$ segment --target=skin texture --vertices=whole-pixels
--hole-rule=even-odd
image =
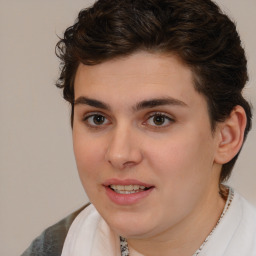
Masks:
[[[222,164],[227,161],[240,149],[242,137],[240,130],[244,127],[245,121],[243,110],[238,107],[233,114],[232,120],[217,125],[215,133],[211,129],[205,98],[194,89],[192,71],[175,56],[142,52],[138,52],[127,57],[114,59],[94,66],[86,66],[81,63],[78,68],[75,80],[75,99],[73,137],[75,157],[81,181],[90,200],[115,233],[127,238],[130,247],[145,255],[192,255],[198,248],[215,225],[224,207],[224,201],[219,194],[219,176]],[[132,179],[153,185],[152,191],[145,197],[131,204],[123,205],[116,204],[109,198],[103,185],[108,179],[117,179],[121,180]],[[154,102],[156,106],[152,106],[152,99],[161,99],[161,104]],[[151,104],[140,104],[146,101]],[[230,147],[230,141],[235,145]],[[87,99],[94,99],[93,103]],[[237,129],[232,128],[239,125]]]

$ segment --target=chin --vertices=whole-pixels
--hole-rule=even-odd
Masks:
[[[150,235],[154,229],[152,221],[152,218],[148,218],[144,216],[139,216],[133,213],[131,214],[113,214],[111,218],[110,219],[108,213],[106,218],[103,217],[114,232],[119,235],[126,238],[144,238]]]
[[[150,231],[148,228],[140,227],[132,228],[128,225],[124,227],[118,227],[112,228],[114,232],[120,236],[124,237],[128,239],[137,239],[149,237],[151,232]]]

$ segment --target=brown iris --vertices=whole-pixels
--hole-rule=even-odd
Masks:
[[[103,124],[105,121],[105,117],[101,115],[95,115],[93,118],[93,120],[94,124],[99,125]]]
[[[153,119],[154,124],[158,126],[163,125],[165,121],[166,118],[165,117],[160,115],[156,115]]]

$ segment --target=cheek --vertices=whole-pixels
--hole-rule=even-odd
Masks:
[[[177,187],[183,184],[193,184],[201,182],[204,176],[208,174],[207,170],[211,170],[213,159],[213,150],[210,144],[206,142],[212,139],[205,134],[202,138],[202,134],[196,133],[192,134],[190,133],[187,137],[186,135],[180,136],[176,136],[167,140],[163,143],[154,143],[155,146],[148,151],[150,162],[151,160],[150,164],[158,177],[162,176],[163,180],[162,182],[167,182],[172,183],[172,187]]]
[[[91,179],[96,179],[100,169],[100,165],[102,164],[102,157],[104,153],[102,152],[104,151],[102,141],[100,142],[99,143],[97,139],[93,139],[88,136],[80,136],[77,132],[73,137],[73,145],[76,162],[80,178],[85,188],[86,184],[90,184]]]
[[[101,156],[100,147],[94,140],[93,144],[89,139],[80,139],[76,138],[74,141],[74,152],[76,160],[77,167],[81,183],[87,195],[91,202],[95,202],[97,198],[96,196],[98,193],[101,186],[97,186],[100,184],[100,179],[101,175],[100,170],[102,170],[102,161]]]
[[[159,195],[158,201],[159,205],[157,213],[153,213],[161,219],[167,219],[171,211],[174,217],[170,221],[175,221],[183,217],[190,212],[204,194],[208,187],[209,188],[212,181],[211,177],[212,166],[211,162],[213,158],[212,151],[205,141],[196,136],[184,136],[171,139],[165,142],[165,144],[155,144],[154,148],[148,151],[148,159],[151,159],[150,166],[155,178],[156,178]]]

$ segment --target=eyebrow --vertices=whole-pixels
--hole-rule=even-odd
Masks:
[[[146,100],[141,102],[137,103],[134,109],[136,111],[138,111],[147,108],[152,108],[160,106],[169,105],[180,106],[187,107],[188,105],[184,102],[180,100],[173,98],[169,97],[165,97],[163,98],[159,98]]]
[[[134,110],[132,111],[137,111],[142,110],[148,108],[152,108],[160,106],[169,105],[178,106],[182,106],[184,107],[189,106],[186,103],[180,100],[170,97],[164,97],[162,98],[155,98],[147,100],[142,101],[137,103],[132,109]],[[111,110],[111,107],[107,104],[98,100],[89,98],[82,96],[81,96],[74,101],[74,105],[88,105],[93,107],[102,109],[107,110]]]
[[[96,108],[100,108],[106,110],[110,110],[110,106],[107,104],[97,100],[88,98],[83,96],[82,96],[78,98],[74,101],[74,105],[88,105]]]

